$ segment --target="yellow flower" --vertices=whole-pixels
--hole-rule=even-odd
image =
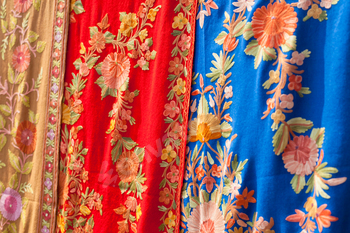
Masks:
[[[87,206],[83,205],[81,205],[80,208],[80,212],[85,216],[90,214],[91,212]]]
[[[168,226],[168,228],[171,228],[175,226],[175,223],[176,217],[171,210],[170,212],[169,210],[168,214],[168,218],[165,219],[165,224],[169,225]]]
[[[137,18],[135,13],[129,13],[123,17],[122,22],[119,29],[121,33],[125,36],[130,36],[132,29],[136,27],[138,23]]]
[[[136,216],[137,222],[142,214],[140,203],[137,207],[136,212]]]
[[[184,26],[188,23],[188,19],[184,17],[183,13],[182,12],[178,14],[179,15],[174,17],[174,23],[173,21],[172,26],[175,30],[175,28],[183,29]]]
[[[281,122],[279,121],[283,121],[285,120],[285,116],[280,109],[277,109],[276,112],[271,115],[271,117],[274,121],[274,123],[278,125]]]
[[[66,104],[63,104],[63,109],[62,118],[62,122],[65,124],[70,124],[70,117],[71,117],[69,108],[68,107]]]
[[[312,6],[307,13],[307,16],[312,17],[315,19],[318,19],[320,16],[322,12],[322,9],[318,7],[318,5],[317,4],[313,4]]]
[[[279,81],[280,72],[279,70],[275,71],[271,70],[269,73],[269,81],[271,84],[276,83],[280,82]]]
[[[84,45],[82,41],[81,43],[80,46],[81,44],[81,49],[79,50],[80,54],[85,54],[86,50],[85,46]]]
[[[167,159],[168,162],[170,162],[175,158],[176,158],[177,155],[175,151],[173,150],[172,149],[171,145],[169,145],[164,149],[162,150],[162,154],[161,159],[163,160]]]
[[[222,134],[220,125],[220,121],[217,117],[210,113],[208,114],[202,114],[198,115],[198,118],[196,118],[189,123],[189,141],[194,142],[199,141],[203,143],[204,142],[208,142],[209,140],[216,139],[220,138]]]
[[[109,131],[110,129],[110,131],[114,130],[115,126],[115,121],[113,118],[110,123]]]
[[[225,75],[221,74],[219,80],[218,78],[218,83],[222,86],[224,86],[225,82],[227,78]]]
[[[57,225],[59,228],[61,232],[61,233],[65,233],[65,222],[64,218],[60,213],[57,219]]]
[[[142,29],[144,30],[140,31],[139,36],[141,40],[142,43],[144,39],[148,36],[148,32],[147,29]]]
[[[70,5],[70,11],[72,11],[75,5],[76,0],[71,0]]]
[[[73,147],[71,145],[68,149],[68,154],[72,154],[73,152]]]
[[[304,209],[305,207],[306,211],[308,211],[310,216],[313,218],[314,218],[317,212],[317,203],[315,199],[316,198],[310,197],[309,197],[304,205]]]
[[[153,9],[150,9],[148,14],[147,17],[149,19],[153,22],[154,21],[157,14],[157,10]]]
[[[185,93],[186,91],[186,81],[185,81],[180,78],[177,81],[177,85],[173,87],[173,91],[176,92],[177,95],[180,95]]]

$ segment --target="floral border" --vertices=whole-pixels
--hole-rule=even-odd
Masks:
[[[68,20],[69,1],[61,0],[56,0],[55,4],[54,23],[52,35],[52,41],[50,67],[49,73],[50,77],[49,84],[49,96],[47,104],[48,109],[46,115],[46,124],[47,126],[44,138],[46,139],[43,156],[44,160],[43,161],[42,183],[40,203],[41,208],[39,218],[39,226],[37,232],[46,233],[55,232],[57,195],[58,172],[59,142],[61,115],[61,101],[62,99],[65,64],[65,55],[67,38]],[[49,194],[53,200],[51,204],[45,203],[44,196],[45,194]],[[52,170],[50,172],[45,166],[46,162],[52,162],[53,166]],[[47,221],[44,218],[49,216],[51,220]],[[51,184],[52,190],[48,189],[48,184]]]
[[[174,150],[177,155],[175,161],[179,168],[179,182],[176,188],[176,195],[175,200],[170,204],[169,208],[161,208],[165,206],[158,206],[160,212],[164,213],[162,218],[160,219],[161,223],[159,227],[159,231],[174,232],[173,228],[168,229],[166,226],[166,216],[174,222],[173,226],[179,226],[181,214],[181,195],[183,176],[184,176],[183,172],[185,165],[185,150],[187,142],[187,129],[188,117],[189,108],[190,94],[191,87],[194,47],[194,41],[197,7],[197,0],[191,1],[179,1],[179,4],[175,7],[174,11],[176,15],[172,24],[173,29],[178,28],[174,25],[177,17],[183,17],[188,20],[184,30],[179,31],[175,30],[170,34],[175,37],[174,42],[174,47],[172,51],[172,58],[176,59],[177,58],[182,57],[180,64],[184,67],[184,71],[178,75],[171,75],[170,69],[168,78],[169,84],[168,101],[165,105],[172,105],[171,103],[175,98],[174,84],[180,81],[184,88],[182,103],[176,102],[176,104],[180,111],[175,121],[164,116],[165,123],[168,125],[165,134],[164,147],[170,145],[173,152]],[[175,145],[175,142],[171,145],[170,140],[169,129],[176,123],[182,128],[181,136],[182,140],[179,145]],[[184,55],[178,47],[179,40],[186,30],[190,38],[190,47],[187,54]],[[166,187],[166,171],[171,168],[171,164],[164,166],[162,161],[159,166],[164,168],[162,178],[164,178],[160,184],[160,190]],[[175,233],[179,233],[179,228],[175,228]],[[175,215],[173,214],[171,209],[175,209]],[[186,80],[184,84],[182,79]],[[181,52],[181,56],[177,54]],[[165,148],[162,152],[167,149]]]

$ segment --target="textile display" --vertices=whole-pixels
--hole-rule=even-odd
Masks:
[[[105,1],[71,1],[71,9],[68,44],[61,132],[57,227],[57,232],[178,232],[180,217],[180,199],[183,177],[191,80],[196,8],[196,1],[184,0],[178,1],[154,0],[118,1],[109,0]]]
[[[186,168],[184,182],[180,232],[209,232],[250,233],[299,232],[303,233],[322,232],[345,232],[349,229],[347,211],[350,202],[347,196],[349,188],[350,161],[347,157],[349,107],[348,103],[349,69],[349,1],[327,0],[301,0],[297,1],[269,0],[210,0],[198,4],[193,77],[191,95]]]
[[[0,231],[5,233],[30,232],[46,233],[55,231],[55,220],[57,205],[58,158],[60,122],[61,113],[60,108],[62,97],[63,74],[65,69],[65,49],[68,14],[66,1],[62,0],[43,1],[39,0],[1,0],[0,5],[0,19],[1,23],[0,38],[0,141]]]

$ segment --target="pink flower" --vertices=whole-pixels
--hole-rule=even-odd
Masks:
[[[179,114],[180,110],[179,111],[179,107],[177,107],[175,101],[171,101],[170,103],[165,104],[165,108],[164,113],[163,111],[164,116],[170,116],[171,118],[175,117],[176,114]]]
[[[137,204],[137,200],[133,197],[129,196],[126,201],[125,204],[128,208],[130,208],[131,211],[135,212],[136,210]]]
[[[61,27],[63,23],[63,21],[59,16],[56,22],[56,26]]]
[[[225,94],[225,98],[227,99],[232,97],[233,96],[232,87],[233,86],[227,86],[227,88],[226,86],[224,90]]]
[[[170,137],[172,137],[176,140],[181,137],[182,129],[181,125],[177,122],[175,122],[173,129],[168,133]]]
[[[205,10],[203,10],[199,12],[196,19],[198,20],[199,18],[199,23],[201,28],[203,28],[204,22],[205,15],[206,16],[208,16],[208,12]]]
[[[67,150],[67,147],[66,142],[65,144],[62,140],[60,146],[60,152],[61,150],[62,154],[66,154]]]
[[[290,173],[302,176],[309,175],[313,172],[315,166],[318,159],[318,151],[316,141],[312,139],[307,136],[295,136],[289,143],[283,153],[282,158],[284,162],[286,168]]]
[[[146,40],[145,42],[141,44],[141,49],[142,51],[146,51],[149,50],[148,42]]]
[[[265,222],[263,217],[259,217],[258,222],[257,220],[256,224],[261,230],[265,230],[265,229],[268,225],[269,224],[266,220]]]
[[[252,10],[252,6],[255,4],[254,0],[238,0],[237,2],[233,2],[232,4],[237,7],[239,7],[239,8],[234,10],[234,12],[238,13],[243,11],[244,9],[248,9],[246,10],[250,11]]]
[[[32,4],[33,0],[14,0],[14,7],[17,12],[22,13],[26,12],[30,7]]]
[[[183,34],[181,37],[181,39],[178,44],[181,48],[182,51],[186,51],[185,50],[190,48],[191,42],[190,44],[191,40],[191,37],[186,35],[187,34]]]
[[[57,59],[58,60],[60,58],[61,52],[59,49],[55,49],[55,50],[53,54],[53,58]]]
[[[240,186],[242,185],[238,184],[238,180],[236,178],[235,182],[231,182],[229,192],[233,196],[232,198],[237,195],[239,195],[239,189],[242,187]]]
[[[196,108],[197,102],[197,100],[195,99],[192,104],[190,108],[191,113],[192,112],[196,112],[197,110],[197,106]]]
[[[130,114],[131,116],[131,110],[128,110],[122,109],[121,116],[122,120],[128,120],[128,122],[131,118]]]
[[[326,9],[330,9],[332,5],[332,0],[322,0],[320,6],[326,8]]]
[[[167,174],[167,178],[171,181],[169,182],[173,183],[179,179],[179,171],[175,166],[171,166],[170,170],[172,170]]]
[[[129,58],[122,54],[118,53],[110,53],[104,60],[102,65],[101,67],[101,71],[104,78],[104,81],[107,86],[111,88],[118,89],[122,86],[127,79],[129,75],[130,71],[130,62]]]
[[[52,75],[57,78],[58,77],[60,72],[58,67],[56,65],[52,71]]]
[[[71,169],[77,172],[80,172],[82,169],[83,165],[80,160],[75,160],[72,166],[73,166],[73,169]]]
[[[21,73],[25,71],[29,67],[30,61],[30,53],[28,48],[26,44],[25,44],[18,46],[13,53],[12,60],[12,64],[15,69],[19,72]]]
[[[293,64],[297,64],[299,66],[303,65],[303,62],[305,58],[305,55],[301,53],[299,53],[296,51],[295,50],[292,54],[292,59],[291,57],[290,62]]]
[[[141,68],[145,65],[146,65],[147,62],[146,61],[144,57],[141,57],[137,62],[137,63]]]
[[[89,69],[86,63],[82,63],[80,66],[79,73],[81,75],[84,77],[88,75],[89,73]]]
[[[280,106],[282,107],[280,108],[287,108],[289,109],[293,108],[294,105],[293,100],[294,98],[292,94],[287,94],[289,95],[283,94],[282,94],[280,98],[281,102]]]
[[[202,182],[206,185],[206,188],[209,193],[211,192],[213,188],[213,184],[217,182],[216,181],[213,177],[209,176],[208,178],[208,176],[204,178]]]
[[[299,0],[298,4],[297,5],[298,8],[302,8],[303,10],[307,10],[309,7],[310,6],[312,5],[312,0]]]
[[[7,187],[3,193],[2,193],[0,201],[0,211],[4,218],[11,221],[15,221],[19,218],[22,211],[22,202],[20,194],[15,190],[8,187],[8,189]]]
[[[204,3],[205,6],[209,16],[210,14],[211,16],[211,8],[214,9],[218,9],[218,7],[216,3],[212,0],[208,0],[208,1]]]

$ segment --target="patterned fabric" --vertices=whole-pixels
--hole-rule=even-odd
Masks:
[[[71,1],[71,23],[69,27],[69,34],[61,133],[58,203],[57,232],[112,232],[159,232],[178,232],[180,219],[180,199],[183,176],[192,67],[196,8],[196,0],[152,0],[120,1],[109,0],[105,1]]]
[[[0,65],[0,167],[0,232],[12,233],[21,232],[39,232],[43,233],[54,232],[57,201],[57,173],[60,120],[61,115],[60,108],[62,93],[65,48],[67,13],[67,3],[63,0],[49,1],[33,0],[1,0],[0,7],[1,30],[0,35]]]
[[[349,191],[347,178],[350,174],[350,161],[346,159],[349,125],[345,120],[349,118],[348,91],[349,81],[348,54],[350,2],[339,0],[301,0],[297,1],[273,0],[208,0],[199,2],[198,8],[192,92],[188,133],[188,141],[186,169],[182,197],[181,232],[248,233],[300,232],[304,233],[321,232],[344,232],[349,230],[346,212],[350,202],[346,196]]]

